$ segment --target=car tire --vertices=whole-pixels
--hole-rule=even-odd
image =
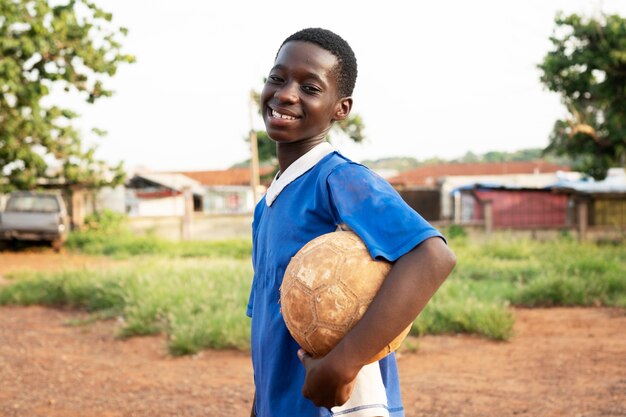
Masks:
[[[55,239],[50,242],[51,246],[54,251],[55,252],[60,253],[63,247],[63,240],[61,239]]]

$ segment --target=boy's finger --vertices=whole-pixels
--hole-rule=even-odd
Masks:
[[[307,359],[309,357],[308,353],[306,353],[303,349],[299,349],[297,353],[297,355],[300,361],[304,364],[306,358]]]

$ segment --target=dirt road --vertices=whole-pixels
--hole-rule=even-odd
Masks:
[[[0,307],[0,417],[67,417],[248,416],[253,391],[250,359],[248,353],[206,351],[191,357],[168,357],[163,337],[147,337],[122,340],[114,338],[118,324],[114,321],[100,322],[79,326],[67,324],[71,320],[84,317],[83,313],[36,307]],[[626,416],[626,311],[618,309],[592,308],[557,308],[551,309],[516,310],[516,336],[509,342],[493,342],[469,336],[441,336],[420,338],[418,352],[401,351],[399,361],[407,417],[470,416],[581,416]],[[28,265],[19,262],[20,254],[0,253],[0,276],[11,268],[57,268],[59,262],[67,262],[63,255],[45,254],[28,260]],[[99,260],[74,258],[72,262],[78,266]]]

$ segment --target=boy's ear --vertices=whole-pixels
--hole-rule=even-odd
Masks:
[[[335,110],[334,119],[336,121],[343,120],[348,117],[352,107],[353,101],[351,97],[345,97],[338,100]]]

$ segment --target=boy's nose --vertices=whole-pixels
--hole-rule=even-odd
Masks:
[[[287,83],[282,86],[275,91],[275,97],[282,102],[290,103],[294,103],[298,101],[297,86],[294,85],[294,83]]]

